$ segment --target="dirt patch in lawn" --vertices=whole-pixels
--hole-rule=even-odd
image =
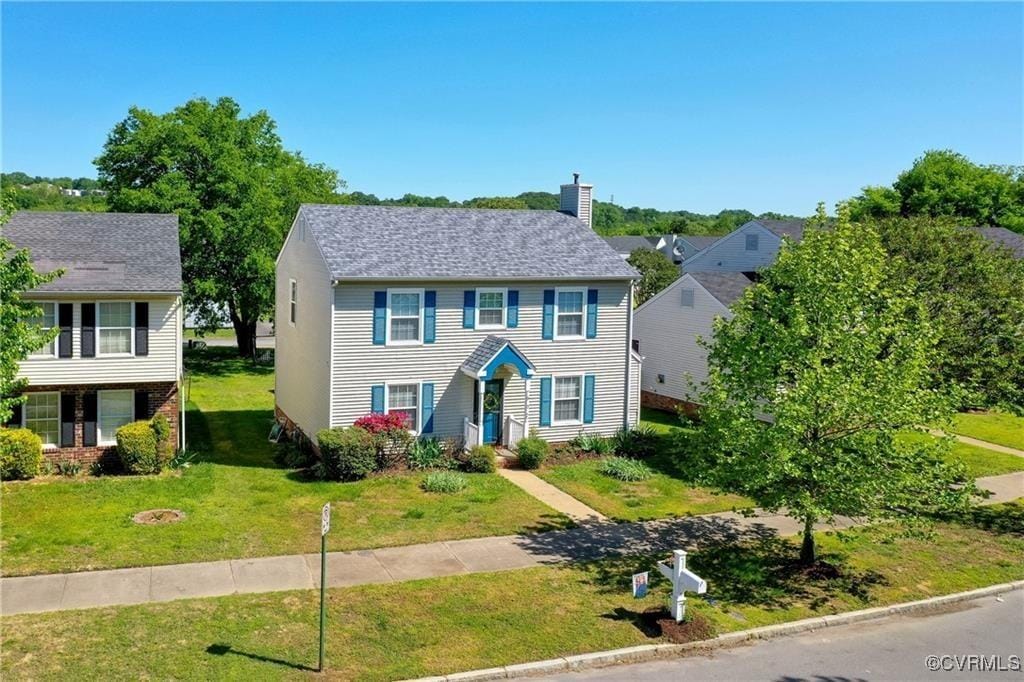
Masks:
[[[657,633],[674,643],[683,643],[707,640],[715,638],[717,633],[714,625],[709,619],[697,612],[690,610],[686,615],[684,621],[678,623],[665,608],[646,610],[643,615],[649,629],[653,633]]]
[[[179,510],[167,509],[156,509],[143,511],[136,514],[132,517],[135,524],[150,525],[155,525],[179,522],[185,518],[185,513]]]

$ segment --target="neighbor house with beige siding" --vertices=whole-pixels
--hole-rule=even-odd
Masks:
[[[20,365],[18,377],[28,381],[24,402],[15,409],[9,426],[23,426],[36,432],[43,439],[45,456],[54,460],[94,461],[113,456],[117,428],[136,419],[148,419],[159,411],[168,417],[175,442],[182,443],[183,435],[179,390],[182,373],[181,329],[182,325],[181,288],[182,284],[176,215],[101,213],[17,212],[1,231],[18,249],[27,249],[37,271],[63,270],[63,275],[21,296],[36,305],[40,315],[31,321],[44,327],[60,329],[55,340],[32,352]]]
[[[511,445],[531,429],[550,440],[565,441],[584,431],[609,435],[638,420],[640,356],[631,351],[632,284],[637,275],[589,226],[592,187],[575,181],[562,187],[562,211],[503,210],[365,206],[305,205],[300,208],[277,262],[276,317],[276,411],[279,422],[311,439],[323,428],[349,425],[370,413],[401,413],[417,435],[465,439],[466,444],[491,443]]]

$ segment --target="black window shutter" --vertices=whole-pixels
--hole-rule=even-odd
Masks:
[[[60,303],[58,306],[58,323],[59,327],[58,346],[58,356],[62,358],[69,358],[73,356],[72,339],[73,315],[73,304],[69,303]]]
[[[96,303],[81,303],[81,357],[95,357],[96,353],[95,333],[96,317]]]
[[[97,392],[88,392],[83,395],[83,446],[95,446],[97,443]]]
[[[137,390],[134,393],[134,415],[136,420],[145,420],[150,418],[149,409],[149,391]]]
[[[75,443],[75,394],[71,393],[61,393],[60,398],[61,431],[60,440],[61,447],[72,447]]]
[[[135,302],[135,356],[144,356],[148,355],[149,326],[149,306],[148,302]]]
[[[7,424],[7,426],[14,428],[20,428],[22,425],[22,416],[23,404],[19,402],[18,404],[11,406],[11,417]]]

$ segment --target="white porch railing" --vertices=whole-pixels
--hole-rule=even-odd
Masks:
[[[479,427],[470,421],[468,417],[464,417],[464,449],[468,450],[479,443]]]
[[[509,414],[506,418],[504,433],[504,445],[509,449],[513,449],[517,446],[518,442],[526,436],[525,424]]]

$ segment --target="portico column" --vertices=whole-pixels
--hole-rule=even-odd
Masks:
[[[530,377],[525,379],[524,404],[524,437],[529,434],[530,423],[529,410],[530,401],[531,381]]]
[[[483,423],[484,402],[485,392],[485,381],[478,379],[477,381],[478,395],[477,424],[478,428],[477,445],[483,445],[484,428]]]

